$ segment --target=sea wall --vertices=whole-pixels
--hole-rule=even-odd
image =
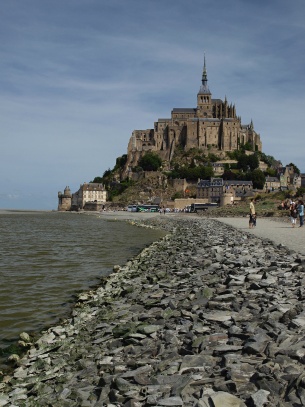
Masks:
[[[160,241],[153,244],[123,267],[115,266],[114,271],[97,290],[80,295],[72,315],[64,324],[48,329],[19,362],[12,376],[4,377],[1,385],[0,406],[127,406],[176,406],[225,407],[302,406],[305,402],[304,366],[305,360],[305,323],[304,256],[262,239],[207,218],[189,219],[161,216],[145,221],[146,227],[160,227],[168,230],[170,234]]]

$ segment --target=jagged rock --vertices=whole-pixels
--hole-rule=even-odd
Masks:
[[[235,396],[229,393],[223,392],[217,392],[213,394],[208,398],[212,401],[214,407],[225,407],[223,406],[230,407],[246,407],[246,405],[242,400]]]
[[[264,407],[268,402],[268,395],[271,393],[263,389],[259,390],[255,393],[251,395],[251,397],[254,407]]]
[[[7,362],[15,366],[17,366],[20,362],[20,357],[16,354],[12,354],[8,357],[7,361],[9,361]]]
[[[183,400],[179,397],[170,397],[166,398],[160,399],[158,401],[158,405],[161,406],[183,406]]]
[[[9,401],[9,396],[5,394],[0,394],[0,407],[4,407],[4,406],[8,405]]]
[[[19,336],[22,341],[26,343],[30,343],[31,341],[30,337],[26,332],[22,332]]]
[[[171,233],[142,252],[104,280],[97,290],[82,294],[70,317],[61,325],[48,329],[19,362],[11,377],[2,380],[0,391],[0,405],[14,405],[22,402],[26,405],[94,406],[117,405],[137,407],[141,405],[188,405],[208,407],[239,407],[251,404],[255,407],[271,405],[284,407],[305,403],[303,369],[305,361],[305,341],[303,337],[304,301],[301,290],[304,281],[303,272],[300,267],[305,261],[302,255],[288,252],[284,247],[276,247],[270,242],[226,226],[212,219],[171,218],[159,217],[146,221],[146,226],[163,228]]]

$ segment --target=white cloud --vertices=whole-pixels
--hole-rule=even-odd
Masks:
[[[226,98],[234,104],[244,124],[253,120],[256,129],[261,135],[265,151],[286,163],[293,161],[304,172],[302,124],[305,57],[303,50],[305,27],[303,20],[305,4],[302,0],[295,0],[293,6],[282,0],[271,3],[263,1],[251,2],[233,0],[234,6],[225,0],[215,2],[191,0],[187,8],[182,0],[169,1],[111,0],[100,2],[96,0],[53,1],[52,5],[36,0],[12,0],[0,4],[2,19],[0,30],[0,56],[3,66],[0,82],[1,136],[0,165],[1,174],[0,185],[20,206],[32,204],[46,206],[48,201],[56,202],[57,191],[69,184],[72,189],[113,167],[116,157],[125,153],[131,132],[135,129],[150,128],[159,117],[169,117],[172,107],[196,107],[196,95],[200,85],[204,52],[206,52],[209,86],[214,98]],[[42,186],[43,194],[37,194],[37,183]],[[6,202],[0,196],[0,208]]]

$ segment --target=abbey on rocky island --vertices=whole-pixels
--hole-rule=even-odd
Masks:
[[[127,162],[125,168],[124,175],[127,177],[132,168],[136,167],[138,162],[142,155],[149,151],[157,153],[162,159],[170,162],[173,156],[176,147],[180,146],[186,151],[192,148],[197,148],[205,152],[212,152],[217,153],[237,150],[247,144],[254,151],[262,151],[262,145],[259,134],[255,132],[252,120],[250,124],[244,125],[241,122],[241,118],[236,115],[235,105],[228,104],[227,100],[213,99],[207,83],[208,81],[207,77],[206,62],[204,57],[204,63],[201,86],[197,95],[197,108],[173,108],[170,119],[159,119],[154,124],[154,128],[146,130],[134,130],[128,144],[127,157]]]

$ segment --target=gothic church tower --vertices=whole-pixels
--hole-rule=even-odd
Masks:
[[[202,76],[202,84],[197,95],[197,117],[204,117],[209,118],[213,117],[212,110],[212,101],[211,96],[212,96],[207,84],[208,80],[207,79],[207,74],[205,56],[204,57],[204,64]]]

